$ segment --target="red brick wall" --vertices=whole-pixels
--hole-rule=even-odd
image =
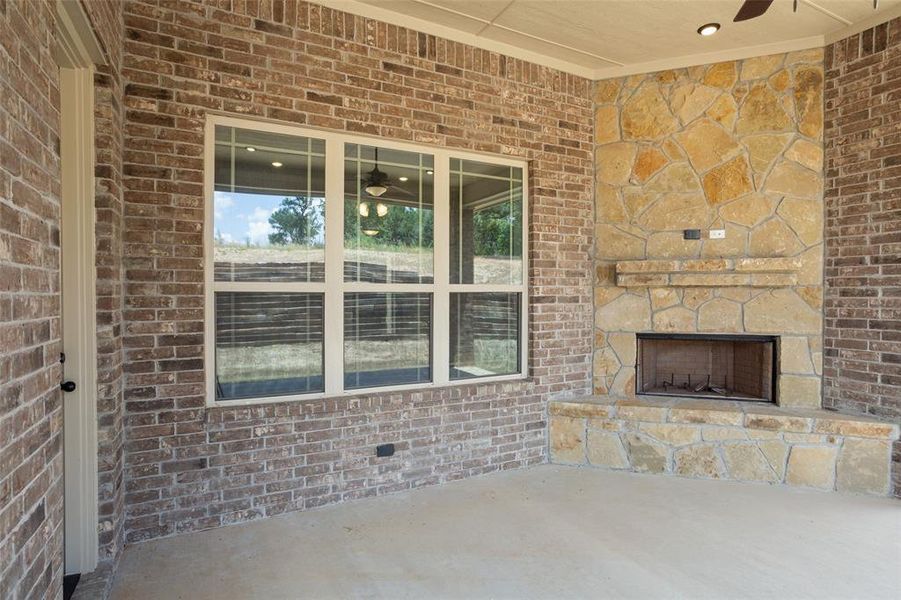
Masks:
[[[267,0],[256,2],[130,2],[126,4],[125,254],[126,258],[126,542],[238,522],[274,514],[542,462],[545,458],[545,401],[550,394],[586,392],[590,387],[592,199],[591,110],[588,80],[438,38],[302,2]],[[203,393],[202,159],[204,118],[207,110],[527,158],[531,163],[531,381],[238,408],[205,409]],[[375,460],[374,445],[394,441],[400,450],[393,458]]]
[[[826,217],[824,405],[901,421],[901,17],[828,46],[826,57],[825,128],[826,150]],[[901,495],[901,444],[896,444],[893,476],[896,495]]]
[[[58,73],[51,52],[53,41],[53,4],[35,0],[0,1],[0,202],[0,599],[55,597],[60,590],[62,567],[62,484],[60,364],[59,239],[59,159],[58,155],[59,107]]]
[[[124,384],[122,339],[123,283],[122,255],[123,233],[122,163],[124,115],[122,100],[123,90],[121,74],[124,37],[123,4],[118,0],[81,0],[105,54],[106,64],[99,67],[95,76],[95,182],[97,305],[98,384],[97,397],[98,439],[98,507],[99,557],[101,561],[115,560],[121,551],[124,504],[123,470],[124,466]]]

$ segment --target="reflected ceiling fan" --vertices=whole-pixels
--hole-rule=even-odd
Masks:
[[[375,167],[370,171],[361,179],[365,192],[369,195],[377,198],[382,196],[390,190],[395,191],[406,196],[413,197],[414,195],[396,184],[388,174],[379,169],[378,148],[375,148]]]
[[[375,148],[375,167],[361,179],[365,193],[374,198],[380,198],[391,190],[393,194],[399,194],[414,198],[415,195],[397,185],[387,173],[379,169],[378,148]],[[372,237],[377,235],[381,232],[377,221],[389,213],[389,206],[383,202],[376,202],[375,207],[375,220],[370,219],[370,204],[364,201],[358,204],[359,216],[368,222],[360,230],[366,235]],[[401,178],[404,182],[407,178]]]
[[[732,22],[738,22],[750,20],[761,16],[767,11],[775,0],[745,0]],[[793,0],[793,11],[797,13],[798,0]],[[878,0],[873,0],[873,6],[874,10],[878,8]]]

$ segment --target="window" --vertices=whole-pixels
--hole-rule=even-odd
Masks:
[[[210,115],[207,129],[206,284],[207,386],[208,404],[239,404],[333,396],[365,390],[405,389],[473,380],[522,378],[526,368],[526,170],[521,162]]]
[[[211,300],[207,318],[214,323],[212,372],[212,395],[217,400],[256,399],[324,392],[324,332],[325,254],[324,239],[325,201],[325,144],[319,139],[219,125],[215,127],[211,244],[212,263]]]
[[[431,293],[347,293],[344,300],[344,373],[345,389],[351,389],[412,383],[427,383],[431,381],[430,338],[432,318]]]
[[[454,380],[519,373],[521,368],[521,316],[523,272],[523,169],[519,167],[450,158],[450,279],[455,285],[450,296],[450,378]]]
[[[520,372],[521,363],[520,336],[520,293],[452,293],[450,299],[451,337],[450,374],[451,380],[497,375],[506,375]]]

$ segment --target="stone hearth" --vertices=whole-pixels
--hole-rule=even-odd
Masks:
[[[738,480],[887,496],[890,490],[891,445],[899,436],[899,426],[866,417],[852,416],[819,409],[793,409],[741,402],[690,400],[646,396],[621,399],[606,396],[553,402],[549,404],[550,443],[550,462],[638,472],[669,474],[687,477]]]

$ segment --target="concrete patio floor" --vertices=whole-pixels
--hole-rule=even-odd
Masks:
[[[436,598],[893,598],[901,598],[901,501],[729,482],[692,480],[546,465],[273,518],[268,520],[140,544],[126,549],[113,589],[113,600],[139,599]]]

